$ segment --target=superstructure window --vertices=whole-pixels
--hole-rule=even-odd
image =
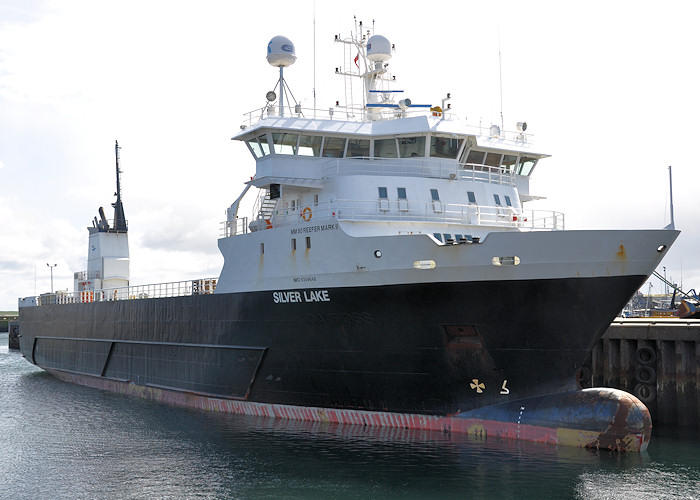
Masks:
[[[501,206],[501,203],[500,198],[498,194],[493,194],[495,203],[497,206]]]
[[[425,157],[425,136],[420,136],[418,137],[406,137],[398,139],[399,145],[399,154],[401,158],[418,157]]]
[[[266,155],[270,154],[270,146],[268,142],[267,136],[268,135],[264,134],[260,136],[259,135],[258,140],[264,155]]]
[[[430,189],[431,197],[432,201],[440,201],[439,194],[437,189]]]
[[[296,154],[297,150],[297,145],[299,137],[297,134],[281,133],[273,133],[272,135],[275,153],[277,154],[292,155]]]
[[[261,157],[265,155],[260,144],[258,141],[258,138],[253,138],[246,141],[251,151],[256,159]]]
[[[379,139],[374,141],[374,157],[381,158],[398,158],[398,153],[396,139],[393,138],[389,139]]]
[[[484,151],[473,150],[469,151],[466,163],[469,164],[480,165],[484,165],[484,159],[486,154]]]
[[[517,162],[517,156],[513,155],[504,155],[503,159],[501,164],[504,169],[510,172],[514,172],[515,166]]]
[[[380,199],[388,199],[388,194],[387,187],[378,187],[378,194]]]
[[[476,204],[476,200],[475,193],[471,191],[468,191],[467,194],[468,198],[468,202],[471,204]]]
[[[317,136],[301,135],[299,140],[298,155],[303,156],[320,156],[322,140],[322,136]]]
[[[430,156],[433,157],[454,159],[456,158],[460,148],[462,140],[453,138],[436,136],[432,136],[430,146]]]
[[[521,157],[518,166],[516,173],[520,175],[529,176],[534,168],[537,161],[535,158]]]
[[[311,237],[307,236],[305,240],[306,240],[306,249],[310,249],[311,247]]]
[[[510,197],[508,195],[504,195],[505,202],[507,206],[511,207],[512,205]]]
[[[370,155],[370,141],[365,139],[349,139],[348,144],[346,157],[359,157],[368,158]]]
[[[496,153],[487,153],[485,160],[485,165],[493,167],[497,167],[500,165],[501,157],[503,155]]]
[[[406,189],[405,187],[397,187],[397,198],[400,200],[407,200]]]
[[[326,137],[324,140],[322,157],[328,157],[339,158],[343,157],[345,151],[346,139],[342,138]]]

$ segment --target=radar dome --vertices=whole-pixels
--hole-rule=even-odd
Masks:
[[[388,60],[392,57],[391,50],[391,45],[388,39],[380,35],[372,35],[367,42],[367,58],[373,62],[383,62]]]
[[[296,60],[295,49],[293,43],[287,38],[283,36],[276,36],[268,42],[267,53],[267,60],[270,65],[277,67],[286,67],[292,65]]]

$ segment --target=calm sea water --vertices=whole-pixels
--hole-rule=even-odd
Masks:
[[[496,440],[477,441],[438,433],[369,429],[364,427],[301,423],[188,410],[64,383],[27,363],[17,351],[7,350],[7,334],[0,335],[0,499],[85,498],[471,498],[578,498],[582,499],[679,498],[700,498],[700,439],[697,432],[656,430],[647,452],[627,455]]]

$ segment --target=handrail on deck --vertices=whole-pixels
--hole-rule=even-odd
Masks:
[[[133,300],[151,298],[177,297],[194,295],[213,294],[216,287],[217,277],[182,281],[143,285],[95,290],[87,290],[72,292],[62,291],[43,294],[35,298],[37,305],[86,303],[122,300]]]

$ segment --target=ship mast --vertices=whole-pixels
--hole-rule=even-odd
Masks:
[[[116,201],[112,205],[114,208],[114,230],[126,232],[127,230],[127,225],[122,202],[121,198],[120,177],[121,171],[119,167],[119,150],[118,141],[115,140],[116,175]]]

